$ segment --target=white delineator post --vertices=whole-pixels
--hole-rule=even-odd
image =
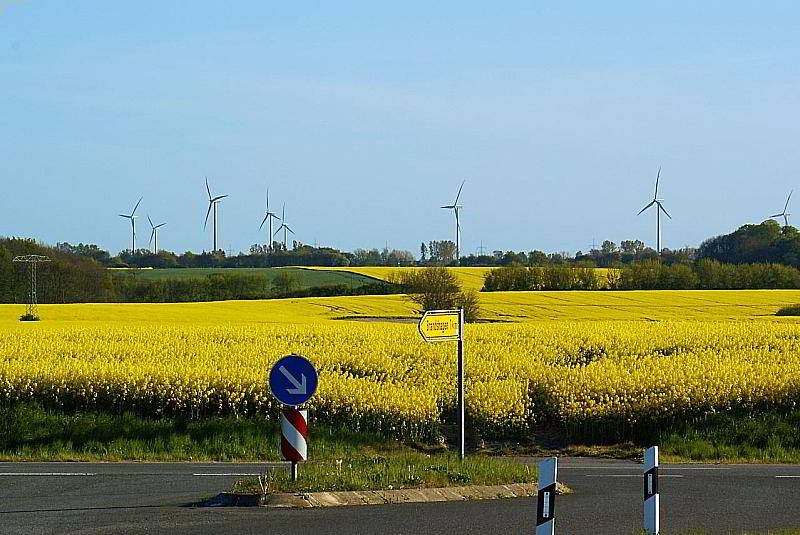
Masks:
[[[645,450],[643,471],[644,475],[644,530],[649,534],[656,534],[660,533],[659,512],[658,469],[659,462],[658,459],[658,447],[655,446]]]
[[[541,461],[538,466],[537,520],[536,521],[536,535],[555,535],[555,503],[557,472],[557,457],[550,457]]]

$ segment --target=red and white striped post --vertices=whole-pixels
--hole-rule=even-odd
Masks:
[[[298,463],[307,460],[308,421],[307,418],[307,410],[289,409],[283,409],[281,416],[281,454],[282,460],[291,462],[290,476],[293,482],[297,480],[298,474]]]

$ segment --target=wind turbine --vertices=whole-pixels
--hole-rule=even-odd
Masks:
[[[275,232],[275,234],[279,233],[282,229],[284,232],[284,241],[283,239],[284,251],[287,247],[287,231],[295,234],[293,230],[285,224],[285,202],[283,205],[281,220],[281,224]]]
[[[272,224],[272,219],[278,219],[277,215],[269,210],[269,191],[267,188],[266,197],[266,212],[264,218],[259,226],[259,230],[261,230],[265,222],[269,221],[269,250],[272,251],[272,241],[273,237]]]
[[[655,204],[657,207],[657,249],[659,254],[661,254],[661,221],[660,216],[662,211],[667,217],[671,219],[671,217],[665,209],[662,204],[663,199],[658,199],[658,189],[661,167],[659,167],[655,187],[655,191],[653,200],[640,211],[637,215],[639,215]]]
[[[158,255],[158,229],[167,223],[162,223],[158,225],[154,225],[148,214],[148,221],[152,229],[149,244],[154,242],[154,246],[153,253]]]
[[[139,201],[136,204],[133,210],[129,215],[120,214],[119,213],[120,217],[127,218],[130,220],[132,228],[132,245],[131,252],[134,253],[135,251],[135,234],[136,236],[135,227],[135,217],[136,219],[135,213],[143,197],[140,197]]]
[[[464,180],[459,188],[457,196],[453,204],[440,207],[443,209],[452,209],[454,210],[456,225],[456,261],[457,265],[460,265],[460,233],[459,210],[464,207],[458,204],[458,199],[459,201],[461,191],[466,180]]]
[[[206,176],[206,184],[209,201],[209,205],[204,225],[204,229],[206,229],[209,216],[213,210],[213,252],[217,251],[217,204],[224,198],[229,195],[224,195],[212,197],[208,181]]]
[[[788,221],[788,216],[792,214],[787,214],[788,205],[793,192],[793,190],[791,190],[786,202],[784,209],[782,213],[771,216],[771,218],[776,218],[783,217],[785,222],[785,226],[789,226]]]

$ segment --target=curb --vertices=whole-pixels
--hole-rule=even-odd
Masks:
[[[252,494],[223,493],[196,505],[210,507],[242,507],[261,506],[271,508],[303,508],[393,504],[516,498],[536,496],[537,489],[536,484],[507,484],[509,485],[474,486],[366,491],[350,491],[272,494],[268,495]],[[573,491],[559,482],[556,494],[567,494]]]

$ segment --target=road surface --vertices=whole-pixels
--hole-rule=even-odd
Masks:
[[[535,501],[531,498],[503,500],[285,510],[257,508],[194,508],[187,505],[229,489],[235,479],[260,472],[266,465],[227,463],[201,464],[165,463],[0,463],[0,534],[72,533],[89,534],[147,533],[175,535],[193,533],[220,535],[229,533],[324,534],[399,534],[410,533],[447,534],[532,533],[535,519]],[[692,529],[703,529],[707,533],[736,533],[800,527],[800,465],[662,465],[660,483],[663,533],[679,533]],[[623,461],[561,458],[559,480],[575,489],[576,494],[559,497],[556,506],[558,534],[632,534],[641,526],[642,488],[641,465]]]

